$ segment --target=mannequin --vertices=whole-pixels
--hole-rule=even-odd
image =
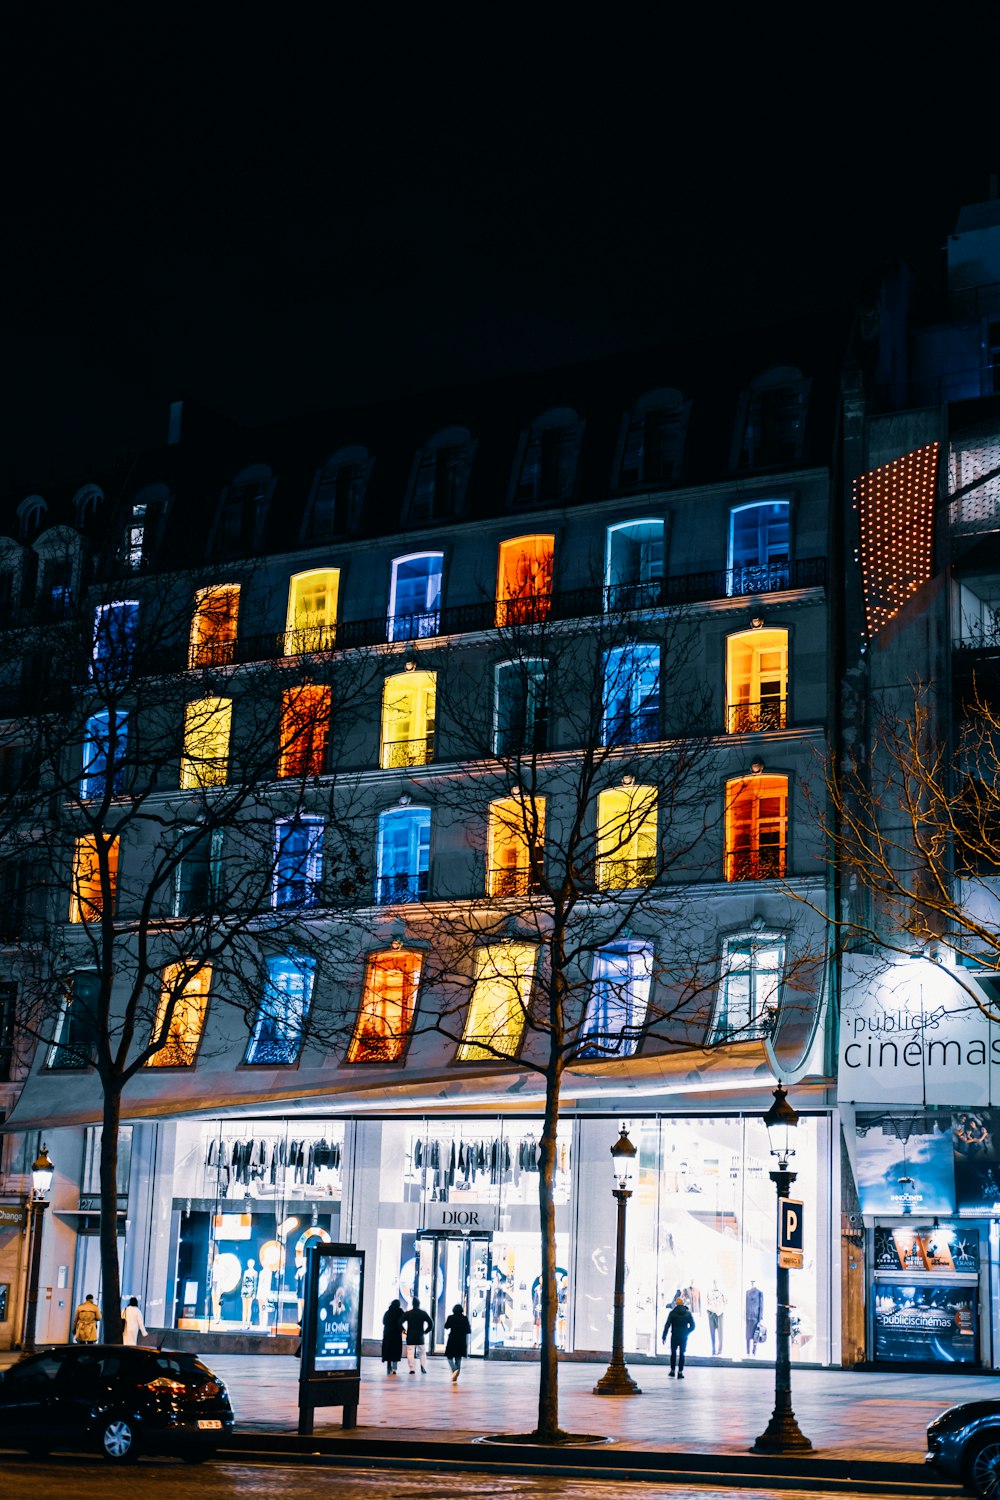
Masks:
[[[724,1327],[724,1313],[727,1299],[724,1293],[718,1286],[718,1282],[713,1280],[712,1286],[706,1298],[711,1344],[711,1351],[713,1356],[721,1356],[723,1347]]]
[[[220,1268],[217,1247],[213,1246],[213,1251],[210,1284],[212,1315],[213,1322],[217,1323],[221,1322],[221,1314],[222,1292],[220,1284]]]
[[[259,1275],[256,1269],[256,1262],[252,1259],[248,1259],[241,1283],[241,1292],[243,1319],[243,1325],[245,1329],[251,1326],[253,1302],[257,1294]]]
[[[745,1328],[746,1350],[748,1356],[755,1356],[758,1342],[757,1330],[763,1313],[763,1294],[752,1279],[745,1298]]]
[[[272,1280],[272,1273],[267,1267],[262,1267],[259,1275],[256,1296],[258,1311],[258,1323],[261,1328],[268,1329],[269,1321]]]

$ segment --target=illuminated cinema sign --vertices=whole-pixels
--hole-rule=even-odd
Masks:
[[[894,961],[850,954],[844,960],[839,1050],[838,1095],[842,1102],[983,1106],[1000,1102],[1000,1023],[993,1022],[976,1003],[977,987],[970,971],[957,972],[925,959]]]

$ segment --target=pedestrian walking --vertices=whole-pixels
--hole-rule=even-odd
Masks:
[[[468,1353],[468,1339],[471,1332],[471,1325],[460,1303],[455,1305],[445,1321],[445,1328],[448,1334],[445,1349],[445,1354],[452,1373],[452,1383],[458,1382],[462,1360]]]
[[[83,1302],[77,1307],[74,1317],[74,1338],[76,1342],[85,1344],[96,1343],[98,1339],[98,1330],[97,1326],[102,1314],[92,1295],[88,1292]]]
[[[383,1316],[383,1332],[381,1348],[381,1360],[387,1365],[387,1376],[396,1376],[398,1371],[398,1364],[402,1357],[403,1343],[403,1326],[404,1314],[398,1298],[391,1301]]]
[[[123,1341],[125,1345],[138,1345],[139,1337],[147,1337],[147,1330],[144,1323],[137,1298],[133,1296],[129,1300],[123,1315],[124,1322]]]
[[[685,1350],[688,1338],[695,1327],[695,1320],[690,1310],[686,1305],[682,1296],[678,1294],[664,1324],[661,1342],[666,1343],[669,1334],[670,1344],[670,1365],[669,1376],[684,1379]]]
[[[433,1329],[433,1320],[420,1305],[418,1296],[413,1296],[411,1309],[402,1315],[405,1333],[407,1361],[410,1375],[416,1374],[416,1360],[418,1356],[422,1373],[427,1374],[425,1339],[425,1333]]]

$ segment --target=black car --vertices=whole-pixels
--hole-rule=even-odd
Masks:
[[[96,1450],[118,1464],[134,1461],[141,1452],[172,1454],[193,1463],[212,1457],[222,1439],[234,1429],[233,1411],[224,1385],[195,1355],[141,1347],[90,1344],[50,1348],[23,1358],[0,1374],[0,1445],[24,1449],[38,1457],[58,1448]]]
[[[1000,1495],[1000,1399],[987,1399],[957,1405],[948,1409],[928,1425],[926,1463],[943,1477],[957,1478],[979,1495]]]

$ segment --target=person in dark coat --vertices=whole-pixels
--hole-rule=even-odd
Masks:
[[[670,1377],[674,1377],[676,1372],[677,1378],[684,1379],[685,1350],[688,1338],[695,1326],[695,1320],[680,1294],[678,1294],[664,1324],[661,1342],[666,1343],[669,1333],[670,1343]]]
[[[460,1304],[456,1304],[445,1321],[445,1328],[448,1333],[445,1349],[445,1354],[452,1372],[452,1382],[458,1382],[462,1360],[468,1353],[468,1339],[471,1332],[471,1325]]]
[[[390,1303],[383,1316],[383,1332],[381,1348],[381,1359],[387,1366],[387,1376],[395,1376],[398,1371],[398,1363],[402,1359],[403,1343],[403,1310],[397,1297]]]
[[[405,1330],[406,1352],[410,1375],[416,1374],[415,1364],[418,1354],[422,1373],[427,1374],[425,1342],[425,1333],[433,1328],[433,1320],[420,1305],[418,1296],[414,1296],[411,1309],[403,1314],[403,1325]]]

